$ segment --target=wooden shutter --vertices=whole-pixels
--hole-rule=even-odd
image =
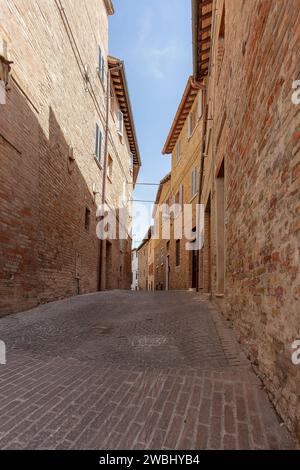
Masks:
[[[188,140],[191,136],[191,112],[188,116],[188,121],[187,134]]]
[[[102,55],[101,66],[101,79],[104,84],[105,76],[105,61],[103,56]]]
[[[96,158],[98,158],[99,144],[99,127],[97,123],[96,124],[96,135],[95,150],[95,154]]]
[[[101,164],[102,162],[102,141],[103,137],[102,132],[99,127],[99,152],[98,159]]]
[[[200,91],[198,97],[198,108],[197,112],[198,118],[199,120],[202,116],[203,112],[203,96],[202,91]]]
[[[117,129],[119,134],[123,136],[123,115],[122,111],[119,110],[117,114],[118,125]]]

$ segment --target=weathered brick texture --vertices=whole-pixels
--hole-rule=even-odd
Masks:
[[[11,90],[7,95],[7,104],[0,106],[0,156],[1,160],[0,183],[0,242],[0,294],[1,302],[0,315],[26,309],[40,303],[80,293],[94,292],[99,287],[97,270],[99,250],[96,234],[96,206],[101,202],[102,172],[94,156],[96,121],[104,130],[105,121],[106,93],[97,73],[99,49],[100,44],[106,62],[108,47],[108,16],[104,3],[89,0],[83,5],[80,0],[64,0],[62,4],[75,40],[68,39],[66,22],[55,1],[37,1],[3,0],[0,7],[0,39],[7,39],[9,58],[13,60]],[[124,179],[132,183],[128,143],[126,133],[122,142],[117,134],[114,118],[110,115],[110,126],[111,132],[108,149],[114,160],[114,178],[112,183],[108,183],[107,200],[115,205],[117,196],[121,196]],[[119,241],[113,244],[114,276],[110,287],[130,288],[130,261],[131,239],[121,250]],[[90,227],[85,229],[85,210],[90,210]],[[88,88],[83,79],[86,64],[90,80]],[[69,146],[73,146],[75,161],[69,161]],[[127,200],[131,199],[132,186],[127,185]],[[98,194],[92,193],[94,183]]]
[[[299,396],[300,368],[291,363],[291,344],[300,337],[299,320],[299,292],[300,281],[299,258],[300,234],[299,211],[300,181],[299,168],[300,150],[300,106],[292,103],[292,82],[299,78],[300,4],[298,0],[276,1],[270,0],[258,1],[218,0],[217,5],[209,94],[209,112],[212,135],[209,156],[205,162],[205,178],[203,202],[211,200],[210,249],[210,279],[213,294],[224,294],[224,300],[218,300],[226,316],[232,319],[240,337],[274,400],[275,406],[290,428],[300,436],[300,413]],[[225,291],[220,293],[218,282],[218,219],[217,208],[218,186],[217,178],[223,159],[225,171],[225,212],[224,216],[225,232]],[[217,58],[220,26],[223,7],[225,11],[225,35],[224,52],[219,75]],[[206,262],[204,277],[208,275]],[[205,280],[204,289],[208,286]]]

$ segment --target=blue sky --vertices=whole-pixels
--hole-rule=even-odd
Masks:
[[[170,170],[170,156],[162,156],[161,152],[171,126],[188,78],[192,70],[191,0],[114,0],[115,15],[110,18],[110,54],[116,56],[125,61],[126,70],[142,162],[142,166],[139,176],[138,182],[158,183]],[[154,201],[157,187],[137,186],[133,198]],[[147,221],[143,227],[134,227],[133,232],[136,245],[140,240],[141,234],[147,230]]]

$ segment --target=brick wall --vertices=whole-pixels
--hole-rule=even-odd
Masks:
[[[241,340],[258,369],[279,413],[285,420],[289,428],[300,436],[300,413],[299,396],[300,368],[291,363],[291,345],[294,340],[300,337],[299,318],[299,296],[300,274],[299,264],[300,228],[299,216],[300,176],[299,172],[300,108],[292,103],[292,82],[299,77],[300,8],[297,0],[279,2],[270,0],[245,2],[226,0],[224,54],[219,75],[218,69],[218,32],[224,1],[218,0],[217,5],[217,18],[214,36],[211,77],[209,83],[209,115],[214,119],[210,123],[212,130],[212,140],[205,166],[205,178],[203,202],[211,201],[211,216],[210,277],[213,295],[220,294],[218,284],[218,242],[219,224],[217,207],[218,187],[217,176],[224,158],[225,174],[225,212],[223,222],[225,226],[225,285],[224,298],[217,298],[225,314],[232,320]]]
[[[7,40],[10,59],[14,61],[12,72],[12,89],[7,98],[7,104],[1,107],[0,120],[1,177],[0,207],[1,219],[0,282],[1,314],[24,310],[37,304],[81,293],[94,292],[98,287],[98,274],[99,246],[96,234],[96,208],[101,199],[102,171],[95,159],[95,130],[97,121],[104,129],[105,121],[105,91],[97,72],[99,43],[106,58],[108,49],[108,21],[107,12],[103,2],[86,1],[84,8],[80,0],[63,0],[62,4],[79,50],[68,37],[66,21],[55,2],[45,1],[41,3],[30,0],[26,4],[18,0],[1,1],[0,11],[3,21],[0,26],[0,37]],[[119,167],[124,165],[124,178],[129,177],[129,153],[125,135],[124,142],[119,142],[115,126],[111,124],[109,151],[117,154],[120,163],[115,163],[114,196],[108,191],[108,198],[114,202],[117,193],[121,194],[122,186]],[[114,244],[114,257],[118,263],[113,268],[118,275],[111,287],[130,287],[130,261],[131,241],[129,237],[123,254],[118,242]],[[88,92],[83,79],[84,67],[87,63],[90,85]],[[90,212],[90,225],[85,229],[85,214],[87,208]],[[69,146],[73,146],[75,159],[73,163],[69,161]],[[93,183],[100,194],[93,195]],[[128,200],[132,189],[129,184]]]
[[[172,154],[172,162],[170,194],[170,200],[173,205],[175,196],[178,192],[181,184],[183,188],[183,204],[192,204],[193,218],[192,229],[196,224],[196,205],[198,202],[198,192],[192,197],[191,185],[192,187],[192,169],[197,168],[196,180],[198,189],[199,183],[199,165],[201,146],[203,121],[202,116],[197,121],[195,129],[191,137],[188,137],[188,117],[186,120],[178,139],[181,141],[181,158],[177,161],[175,148]],[[188,227],[185,227],[185,221],[183,218],[183,237],[180,242],[180,266],[176,266],[176,241],[174,238],[174,226],[178,221],[173,219],[172,224],[171,237],[169,249],[170,257],[170,288],[182,290],[192,288],[192,252],[186,249],[187,238],[185,234]],[[199,91],[192,106],[191,111],[197,113],[198,103],[198,97],[201,91]]]

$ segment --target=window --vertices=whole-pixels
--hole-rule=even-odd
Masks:
[[[175,204],[177,204],[183,206],[183,185],[180,185],[179,190],[176,194],[175,199]]]
[[[194,197],[196,195],[197,191],[197,167],[196,167],[192,170],[191,179],[191,197]]]
[[[99,45],[99,58],[98,71],[99,77],[102,83],[104,84],[105,76],[105,61],[104,57],[102,53],[101,47]]]
[[[111,86],[110,97],[110,108],[112,115],[112,116],[115,121],[115,117],[116,111],[115,113],[116,100],[113,89],[112,88]]]
[[[175,206],[176,204],[175,213],[175,217],[177,217],[178,216],[180,212],[180,208],[177,206],[181,206],[182,209],[183,207],[183,185],[180,185],[179,190],[176,194],[175,197]]]
[[[217,78],[219,79],[220,74],[222,65],[222,63],[225,51],[225,2],[224,4],[221,16],[219,32],[218,40],[217,45]]]
[[[201,90],[200,91],[198,97],[198,103],[197,116],[199,120],[202,116],[203,112],[203,94]]]
[[[121,201],[123,206],[126,206],[127,202],[127,184],[126,180],[123,180],[122,191],[122,199]],[[144,253],[145,255],[145,250]]]
[[[176,267],[180,266],[180,240],[176,240]]]
[[[130,170],[131,174],[133,173],[134,159],[133,153],[131,151],[130,154]]]
[[[123,122],[124,117],[122,111],[119,110],[117,113],[117,131],[122,137],[123,135]]]
[[[113,170],[113,160],[111,156],[109,154],[108,158],[107,167],[107,175],[110,180],[112,180]]]
[[[181,140],[178,140],[177,144],[176,145],[176,161],[177,163],[180,159],[181,155]]]
[[[89,208],[86,208],[85,211],[85,230],[89,231],[90,227],[91,216],[91,212]]]
[[[191,111],[188,117],[188,131],[187,129],[188,136],[188,140],[192,135],[196,126],[196,113],[195,111]]]
[[[103,137],[102,132],[98,124],[96,124],[96,137],[95,154],[96,158],[101,164],[102,156],[102,145]]]

